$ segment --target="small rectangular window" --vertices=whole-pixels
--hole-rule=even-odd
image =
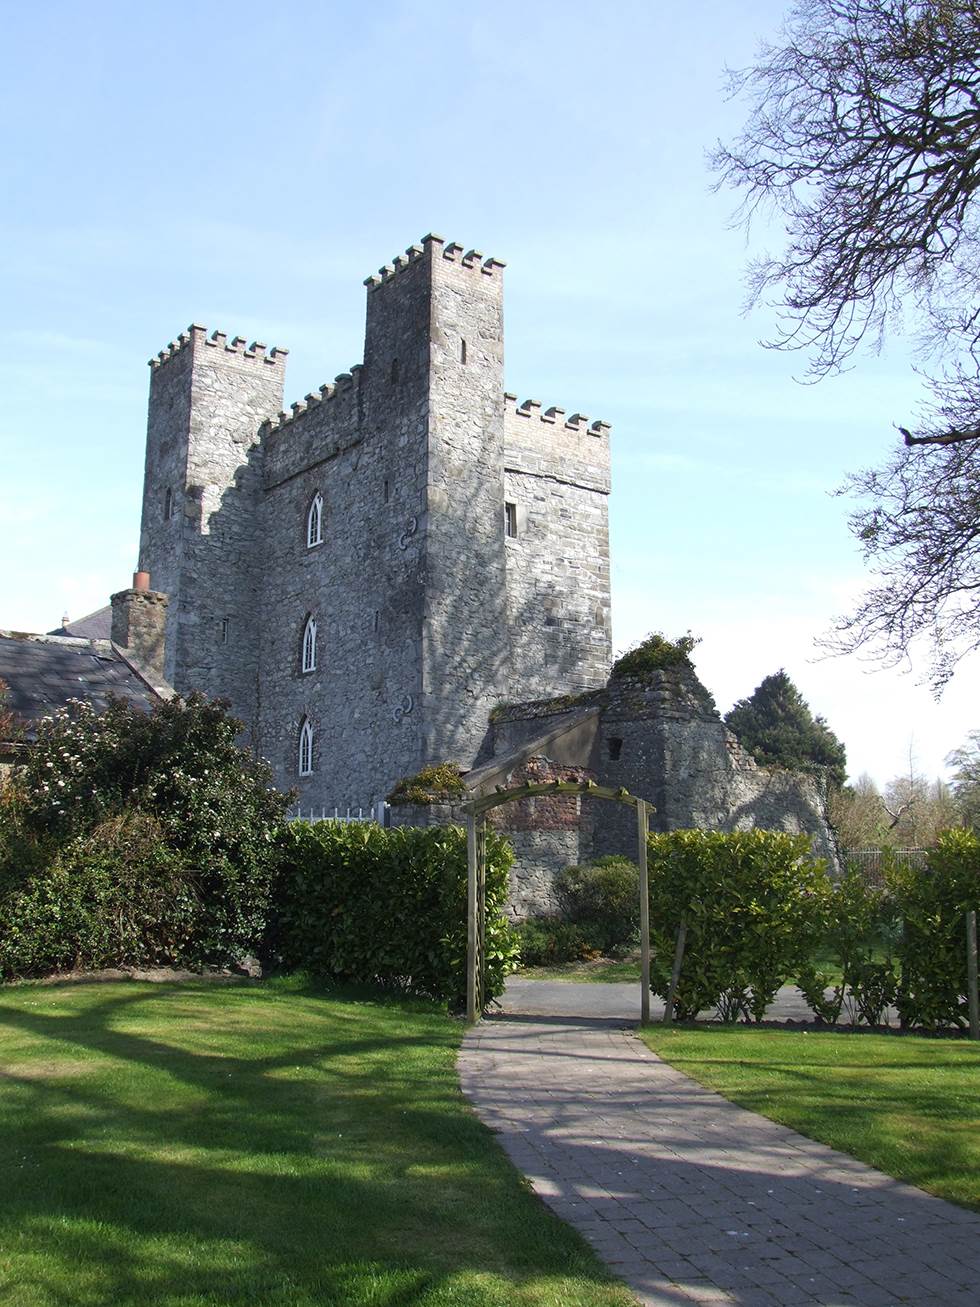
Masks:
[[[221,619],[221,645],[228,645],[229,635],[229,629],[230,619],[226,617]]]
[[[518,535],[518,525],[517,504],[510,502],[505,502],[505,529],[507,538],[516,538]]]

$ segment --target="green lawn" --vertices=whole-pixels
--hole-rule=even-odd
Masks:
[[[472,1307],[624,1307],[634,1299],[605,1273],[588,1248],[535,1198],[458,1093],[454,1063],[463,1028],[428,1005],[328,996],[296,981],[251,986],[102,984],[0,987],[0,1303],[5,1307],[246,1307]]]
[[[530,967],[522,969],[518,974],[524,979],[559,980],[573,982],[608,983],[625,981],[640,982],[640,966],[637,954],[621,960],[600,958],[593,961],[558,964],[548,967]],[[813,965],[826,974],[831,984],[840,983],[841,970],[839,961],[829,953],[817,952],[812,959]],[[884,953],[874,952],[871,956],[876,960],[883,959]]]
[[[640,982],[640,966],[638,960],[631,958],[620,960],[602,958],[592,962],[579,962],[560,964],[548,967],[530,967],[522,969],[517,975],[523,979],[558,980],[574,982],[605,983],[625,981]]]
[[[942,1197],[980,1210],[980,1044],[955,1039],[726,1027],[653,1027],[640,1033],[650,1048],[678,1069],[734,1101]]]

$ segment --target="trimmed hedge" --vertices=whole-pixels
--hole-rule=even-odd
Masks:
[[[282,861],[275,894],[276,913],[269,936],[269,947],[283,969],[302,969],[320,977],[367,983],[446,1000],[455,1008],[463,1006],[466,991],[467,901],[466,832],[458,827],[399,828],[385,829],[372,824],[292,822],[281,838]],[[516,941],[502,914],[506,900],[512,853],[504,837],[487,830],[486,996],[493,999],[503,991],[504,978],[516,955]]]
[[[682,917],[687,916],[687,942],[674,1010],[679,1019],[694,1019],[699,1012],[717,1007],[723,1019],[760,1019],[781,985],[793,979],[806,963],[821,925],[823,905],[829,885],[825,863],[811,858],[809,837],[758,830],[731,833],[683,830],[649,836],[651,939],[653,958],[651,977],[653,991],[665,997],[669,987],[676,933]]]
[[[887,872],[888,885],[904,924],[898,948],[902,972],[895,1001],[903,1024],[933,1029],[952,1026],[962,1028],[968,1025],[965,913],[974,909],[980,917],[980,840],[972,830],[952,829],[940,834],[937,847],[929,852],[925,871],[896,865]]]

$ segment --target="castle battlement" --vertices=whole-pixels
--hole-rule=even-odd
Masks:
[[[506,266],[505,262],[493,257],[485,257],[482,252],[472,249],[464,252],[465,247],[455,242],[447,242],[439,235],[428,233],[419,243],[408,247],[403,255],[397,257],[363,281],[369,290],[375,290],[392,281],[409,266],[420,261],[428,254],[432,259],[439,253],[444,260],[458,262],[460,266],[477,270],[483,275],[494,276]]]
[[[608,435],[611,430],[611,424],[601,420],[590,421],[589,417],[577,412],[565,419],[566,410],[556,406],[550,406],[542,411],[542,403],[535,399],[528,399],[518,404],[516,395],[506,391],[503,396],[508,417],[513,416],[528,419],[535,418],[541,422],[556,427],[560,425],[569,431],[601,438]]]
[[[363,364],[353,364],[349,371],[336,375],[333,384],[325,383],[319,387],[317,393],[309,392],[302,401],[295,401],[290,406],[291,411],[283,410],[276,417],[268,419],[262,426],[262,430],[267,433],[279,431],[310,410],[330,401],[359,384],[363,368]]]
[[[253,341],[250,345],[242,336],[234,336],[229,342],[227,334],[216,330],[208,338],[207,328],[199,324],[193,323],[156,356],[147,361],[150,367],[156,369],[166,364],[189,347],[208,347],[223,354],[235,355],[242,360],[258,362],[273,366],[284,364],[289,351],[285,348],[273,347],[270,351],[265,343]]]

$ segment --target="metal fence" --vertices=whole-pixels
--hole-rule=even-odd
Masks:
[[[289,821],[302,820],[314,823],[325,821],[332,821],[342,823],[368,823],[373,822],[385,827],[390,824],[389,815],[390,809],[388,804],[382,800],[366,808],[362,807],[353,808],[349,806],[343,811],[336,805],[332,809],[327,805],[305,808],[301,805],[287,814]]]
[[[842,849],[844,865],[855,867],[871,885],[880,885],[884,884],[884,867],[890,864],[918,869],[925,868],[929,850],[924,848],[883,848],[877,847],[861,849]]]

